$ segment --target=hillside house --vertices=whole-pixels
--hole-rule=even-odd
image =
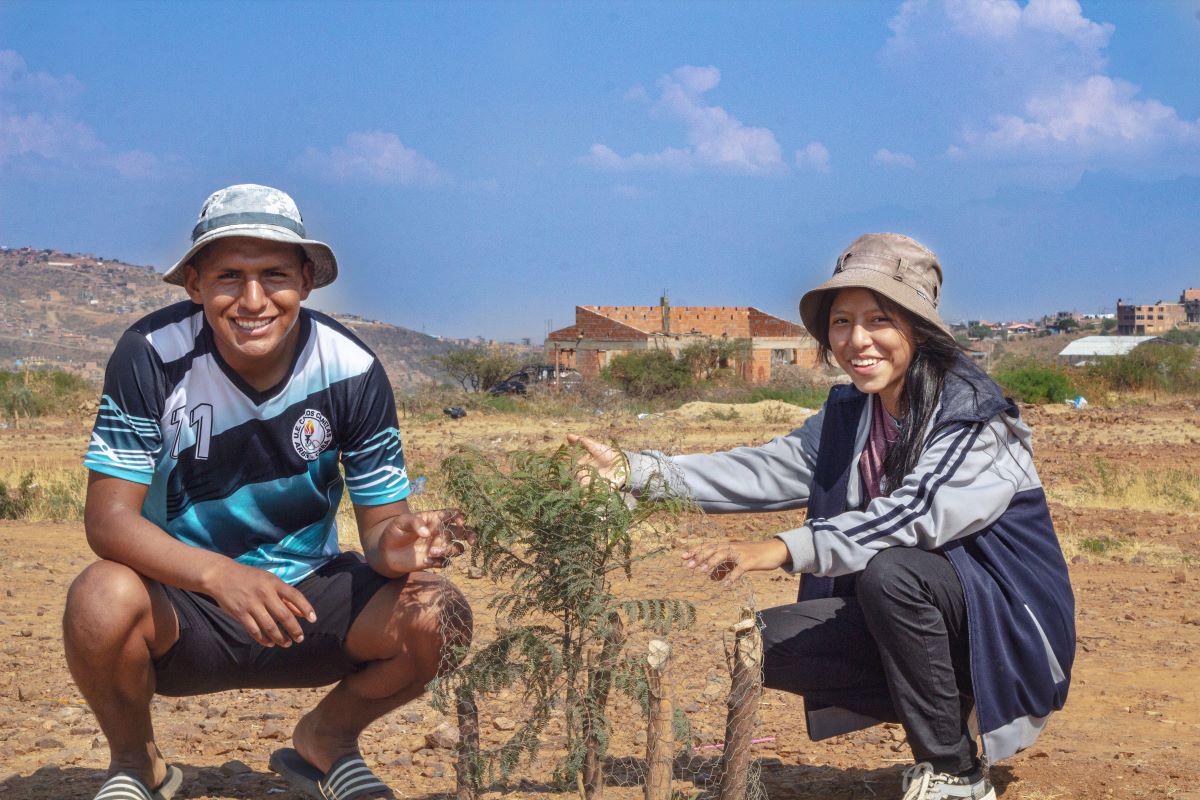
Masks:
[[[1117,334],[1124,336],[1150,336],[1168,332],[1187,320],[1185,299],[1188,295],[1185,290],[1180,303],[1165,303],[1161,300],[1149,305],[1139,305],[1123,303],[1121,299],[1117,299]]]
[[[675,355],[690,344],[715,338],[742,339],[750,342],[750,358],[733,365],[744,379],[757,383],[770,381],[773,364],[795,364],[808,368],[816,367],[816,342],[802,326],[751,307],[671,307],[664,298],[660,306],[577,306],[575,324],[549,333],[545,345],[547,359],[563,368],[575,368],[586,378],[596,378],[613,357],[633,351],[663,349]]]

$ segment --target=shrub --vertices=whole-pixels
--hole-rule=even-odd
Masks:
[[[1168,344],[1144,344],[1126,355],[1105,359],[1089,367],[1089,373],[1105,382],[1111,390],[1158,390],[1171,393],[1186,393],[1200,389],[1200,372],[1194,364],[1195,350],[1187,346]]]
[[[53,414],[66,414],[77,410],[80,404],[93,398],[96,390],[82,378],[61,370],[35,371],[20,371],[0,370],[0,412],[15,423],[21,419]]]
[[[1006,392],[1017,401],[1027,403],[1058,403],[1075,395],[1076,391],[1070,376],[1064,370],[1054,367],[1028,364],[998,370],[993,376]]]
[[[0,480],[0,519],[7,519],[11,520],[22,519],[27,515],[33,503],[35,492],[32,473],[28,473],[21,479],[19,487],[10,489],[6,483]]]
[[[685,362],[674,358],[670,352],[663,350],[650,350],[625,353],[614,358],[602,371],[602,378],[619,386],[630,396],[641,398],[653,398],[675,393],[692,386],[694,382],[693,372]]]
[[[464,390],[471,392],[485,392],[517,370],[520,365],[516,357],[506,352],[484,348],[465,348],[453,350],[430,358],[430,362],[460,384]]]

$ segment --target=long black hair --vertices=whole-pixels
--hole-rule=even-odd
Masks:
[[[912,359],[905,373],[899,403],[902,416],[899,438],[889,450],[884,463],[884,492],[888,493],[899,487],[906,475],[913,471],[921,454],[924,433],[933,416],[941,395],[946,373],[952,370],[964,349],[945,331],[925,318],[911,312],[877,292],[868,289],[888,317],[905,319],[910,326],[913,351]],[[834,366],[828,331],[829,314],[837,291],[828,291],[822,299],[815,331],[811,331],[818,343],[818,357],[828,365]]]

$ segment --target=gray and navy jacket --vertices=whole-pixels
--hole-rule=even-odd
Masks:
[[[805,525],[776,535],[790,548],[792,572],[803,573],[799,600],[853,595],[854,577],[881,548],[919,547],[944,553],[955,569],[965,592],[975,708],[973,718],[989,761],[999,761],[1031,745],[1054,710],[1061,709],[1066,699],[1075,647],[1073,591],[1032,458],[1031,434],[1014,404],[1002,396],[998,386],[964,356],[948,375],[917,466],[893,492],[866,503],[857,466],[868,436],[872,403],[879,401],[849,385],[834,386],[822,410],[798,429],[758,447],[744,447],[721,453],[669,457],[653,450],[630,454],[630,486],[635,490],[664,481],[668,491],[686,496],[707,513],[809,509]],[[845,710],[806,704],[810,737],[819,739],[868,726],[877,721]]]

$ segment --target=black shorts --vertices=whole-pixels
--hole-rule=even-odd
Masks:
[[[374,571],[358,553],[348,552],[338,556],[295,585],[315,608],[317,623],[298,618],[305,641],[286,647],[266,647],[253,640],[243,626],[209,596],[166,585],[162,585],[176,612],[179,625],[179,639],[165,655],[154,663],[157,694],[172,696],[188,696],[240,688],[297,688],[329,685],[361,667],[345,654],[343,644],[354,620],[378,590],[393,580]]]

